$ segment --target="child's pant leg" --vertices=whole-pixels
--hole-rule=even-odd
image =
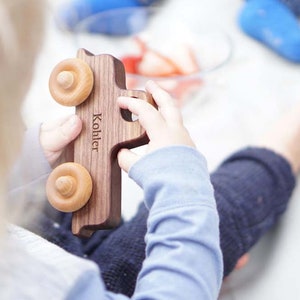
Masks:
[[[261,236],[273,226],[285,210],[295,185],[295,180],[290,165],[283,158],[268,150],[256,148],[249,148],[236,153],[223,162],[222,164],[211,176],[212,183],[214,187],[218,210],[220,217],[220,226],[221,244],[224,260],[224,276],[228,275],[233,269],[238,259],[244,254],[258,241]]]

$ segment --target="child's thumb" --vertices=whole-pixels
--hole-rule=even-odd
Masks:
[[[52,123],[46,123],[42,125],[40,135],[40,139],[41,145],[44,151],[59,151],[61,150],[78,136],[80,132],[82,127],[82,123],[78,116],[74,115],[71,116]]]
[[[60,141],[62,147],[66,146],[68,144],[72,141],[78,136],[81,131],[82,127],[82,123],[80,119],[77,115],[73,115],[68,119],[59,127],[56,129],[57,140]]]
[[[118,154],[118,161],[119,165],[124,171],[128,173],[129,170],[133,164],[139,160],[139,156],[131,151],[127,149],[121,149]]]

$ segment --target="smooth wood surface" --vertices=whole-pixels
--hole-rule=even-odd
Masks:
[[[121,111],[116,103],[117,97],[123,95],[141,98],[153,104],[151,96],[143,91],[126,90],[125,81],[125,71],[122,63],[111,55],[104,54],[95,56],[83,49],[79,49],[77,56],[88,64],[92,70],[94,75],[94,86],[92,92],[85,102],[76,107],[76,112],[83,122],[83,127],[82,132],[75,142],[74,147],[74,161],[85,167],[89,172],[93,181],[93,189],[91,197],[87,204],[79,210],[73,213],[72,226],[73,233],[80,236],[89,237],[95,230],[113,228],[119,224],[121,216],[121,171],[117,162],[117,156],[118,150],[122,147],[133,148],[144,144],[149,141],[144,129],[140,125],[138,121],[131,122],[131,114],[125,111]]]

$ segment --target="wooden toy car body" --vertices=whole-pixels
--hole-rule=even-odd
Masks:
[[[145,131],[140,125],[138,121],[133,121],[129,111],[121,110],[116,103],[117,96],[129,96],[142,99],[153,104],[151,96],[144,91],[132,90],[126,90],[125,79],[125,71],[122,63],[109,54],[94,55],[83,49],[78,50],[77,58],[89,65],[93,75],[92,87],[86,100],[76,106],[76,113],[83,122],[82,132],[76,140],[74,146],[74,162],[85,168],[91,176],[92,184],[92,191],[88,191],[88,183],[83,183],[84,179],[75,176],[73,186],[80,185],[90,193],[89,199],[84,206],[73,212],[72,223],[72,230],[75,235],[89,237],[95,230],[113,228],[119,224],[121,215],[121,170],[117,161],[117,153],[122,148],[133,148],[149,142]],[[58,180],[55,173],[50,181],[51,173],[47,185],[47,192],[50,203],[55,207],[55,199],[51,201],[52,195],[57,193],[57,184]],[[50,78],[50,90],[52,95],[56,97],[55,92],[58,87],[53,87],[54,83],[63,71],[72,72],[64,66],[63,69],[54,70]],[[68,202],[68,197],[63,196],[63,201]],[[72,211],[69,207],[66,211]],[[70,172],[66,171],[68,177]]]

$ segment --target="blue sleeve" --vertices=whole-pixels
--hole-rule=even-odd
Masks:
[[[146,241],[146,258],[143,264],[142,269],[138,276],[134,299],[146,299],[150,294],[152,299],[217,299],[223,275],[222,255],[219,244],[219,221],[212,187],[204,158],[193,148],[181,146],[172,146],[152,153],[143,158],[132,167],[129,174],[144,190],[145,204],[150,210],[147,226]]]

